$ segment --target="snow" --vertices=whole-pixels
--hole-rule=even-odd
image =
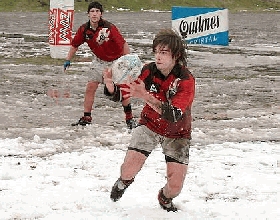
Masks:
[[[279,170],[280,152],[279,143],[267,142],[227,142],[202,146],[195,145],[191,147],[189,169],[182,192],[174,201],[180,210],[176,213],[168,213],[160,208],[157,201],[158,190],[165,184],[165,161],[160,146],[152,153],[133,184],[129,187],[120,201],[114,203],[109,199],[111,187],[119,176],[119,171],[131,134],[126,131],[121,133],[104,128],[102,137],[97,142],[109,143],[107,148],[98,144],[77,146],[77,150],[67,150],[69,143],[62,139],[43,139],[38,134],[29,139],[25,139],[20,137],[12,139],[0,139],[1,170],[0,175],[0,193],[1,197],[0,212],[0,219],[116,219],[255,219],[278,219],[280,214],[279,205],[279,183],[280,179]],[[101,128],[92,125],[82,129],[78,129],[74,132],[93,132]],[[195,139],[203,138],[204,134],[197,130],[192,133]],[[40,132],[48,133],[53,131],[48,128],[40,128]],[[73,140],[72,146],[77,142]],[[55,128],[58,133],[60,128]]]
[[[265,219],[272,220],[280,219],[279,203],[280,199],[280,152],[279,65],[279,32],[277,14],[261,13],[230,14],[230,28],[233,40],[229,47],[192,47],[188,50],[190,67],[196,78],[196,95],[193,107],[193,127],[189,169],[181,194],[173,200],[180,210],[176,213],[168,213],[159,207],[157,197],[159,189],[164,186],[166,179],[166,166],[160,146],[151,154],[133,183],[118,202],[111,202],[110,197],[111,188],[120,174],[120,168],[132,134],[124,128],[123,113],[120,105],[109,101],[104,97],[101,86],[98,90],[93,113],[94,123],[82,129],[69,126],[81,116],[84,90],[88,77],[83,70],[84,62],[73,62],[69,74],[62,72],[62,65],[32,64],[19,64],[11,58],[49,54],[48,44],[40,42],[22,41],[22,37],[13,39],[1,37],[0,58],[1,75],[0,84],[0,220],[23,219],[58,220],[113,219],[127,220],[197,219]],[[132,51],[143,56],[146,62],[152,58],[151,51],[146,45],[151,42],[153,36],[161,27],[170,25],[170,13],[135,13],[124,12],[107,14],[110,20],[119,25],[132,45]],[[45,24],[47,14],[34,13],[34,17],[28,15],[0,13],[1,21],[0,28],[6,33],[17,31],[32,36],[47,36]],[[65,81],[71,85],[71,96],[67,99],[52,99],[46,95],[46,91],[52,86],[61,90]],[[137,100],[133,100],[133,111],[137,117],[143,107]],[[76,13],[75,18],[75,25],[81,24],[85,19],[85,13]],[[83,56],[88,57],[90,53],[83,47]],[[37,28],[30,28],[31,21]]]

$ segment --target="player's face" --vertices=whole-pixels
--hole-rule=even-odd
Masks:
[[[173,57],[172,56],[171,50],[167,47],[169,46],[159,45],[157,46],[156,47],[154,53],[155,58],[155,62],[158,69],[166,76],[168,75],[173,68],[176,62],[175,58]]]
[[[99,22],[100,19],[102,15],[102,13],[99,9],[95,8],[94,8],[90,9],[90,10],[88,14],[90,21],[90,22],[94,24]]]

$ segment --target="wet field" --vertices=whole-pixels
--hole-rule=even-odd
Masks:
[[[193,107],[193,140],[197,145],[201,145],[213,143],[253,141],[274,141],[279,142],[280,132],[279,124],[280,56],[280,44],[279,40],[280,32],[280,13],[247,13],[229,14],[229,25],[231,41],[228,47],[214,46],[210,47],[189,45],[188,51],[189,59],[189,67],[196,79],[196,95]],[[107,100],[103,94],[101,85],[98,90],[93,113],[94,127],[81,132],[77,129],[74,133],[70,124],[78,119],[83,113],[83,99],[85,86],[88,78],[82,68],[90,54],[87,46],[82,46],[77,54],[77,61],[72,63],[71,69],[66,73],[62,72],[63,60],[49,64],[42,59],[37,58],[43,55],[49,55],[49,46],[47,41],[48,29],[48,13],[20,13],[0,13],[0,67],[1,71],[0,86],[0,138],[14,138],[19,137],[30,138],[39,133],[42,138],[55,139],[60,138],[70,140],[78,138],[88,138],[102,134],[102,125],[122,131],[125,127],[121,105]],[[120,28],[128,42],[133,53],[137,53],[144,62],[152,60],[150,44],[155,34],[162,28],[171,26],[171,13],[167,12],[125,12],[111,13],[107,12],[103,17],[114,23]],[[70,90],[70,98],[52,99],[46,95],[49,88],[55,88],[63,92],[64,88]],[[85,13],[75,13],[74,30],[88,19]],[[137,119],[143,104],[137,100],[133,100],[133,109]]]

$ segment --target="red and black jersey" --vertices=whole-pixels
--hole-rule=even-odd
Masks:
[[[101,60],[109,62],[113,61],[117,59],[123,55],[123,48],[125,40],[121,34],[116,26],[109,22],[103,19],[100,19],[98,26],[96,30],[92,29],[90,25],[90,21],[80,26],[75,35],[72,41],[71,45],[76,48],[82,44],[86,42],[94,54]]]
[[[163,136],[170,138],[191,138],[191,123],[192,119],[191,114],[191,108],[195,92],[195,79],[187,68],[179,64],[176,64],[168,76],[166,77],[157,69],[156,64],[153,62],[143,67],[141,74],[139,78],[144,81],[145,85],[147,91],[163,103],[163,106],[167,105],[169,109],[176,109],[176,111],[171,111],[170,119],[174,116],[175,112],[179,112],[182,114],[175,120],[168,120],[168,117],[164,117],[158,113],[147,104],[144,107],[141,114],[140,124],[143,124],[153,131]]]

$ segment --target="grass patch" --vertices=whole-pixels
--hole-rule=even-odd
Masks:
[[[32,65],[44,65],[59,66],[63,67],[63,62],[64,64],[65,59],[52,58],[50,55],[43,55],[39,56],[26,57],[16,58],[5,58],[0,56],[1,63],[7,63],[17,65],[29,64]],[[76,55],[72,60],[71,62],[90,62],[93,60],[90,58],[86,58],[80,57]]]
[[[266,9],[272,8],[276,10],[280,8],[280,0],[218,0],[174,0],[173,1],[167,0],[105,0],[100,0],[100,3],[103,4],[105,10],[113,11],[121,8],[126,9],[133,11],[148,10],[157,10],[170,11],[173,6],[203,7],[218,7],[227,8],[233,11],[247,10],[252,11],[262,11]],[[47,12],[49,9],[49,0],[19,0],[15,1],[7,0],[0,0],[0,12],[15,12],[20,11]],[[81,0],[75,0],[74,2],[76,11],[87,11],[87,7],[90,1],[88,2]]]
[[[36,65],[43,65],[41,64],[47,65],[62,66],[64,61],[64,59],[54,59],[50,57],[52,56],[33,56],[35,57],[31,57],[13,58],[6,58],[1,62],[17,65],[27,64]]]

